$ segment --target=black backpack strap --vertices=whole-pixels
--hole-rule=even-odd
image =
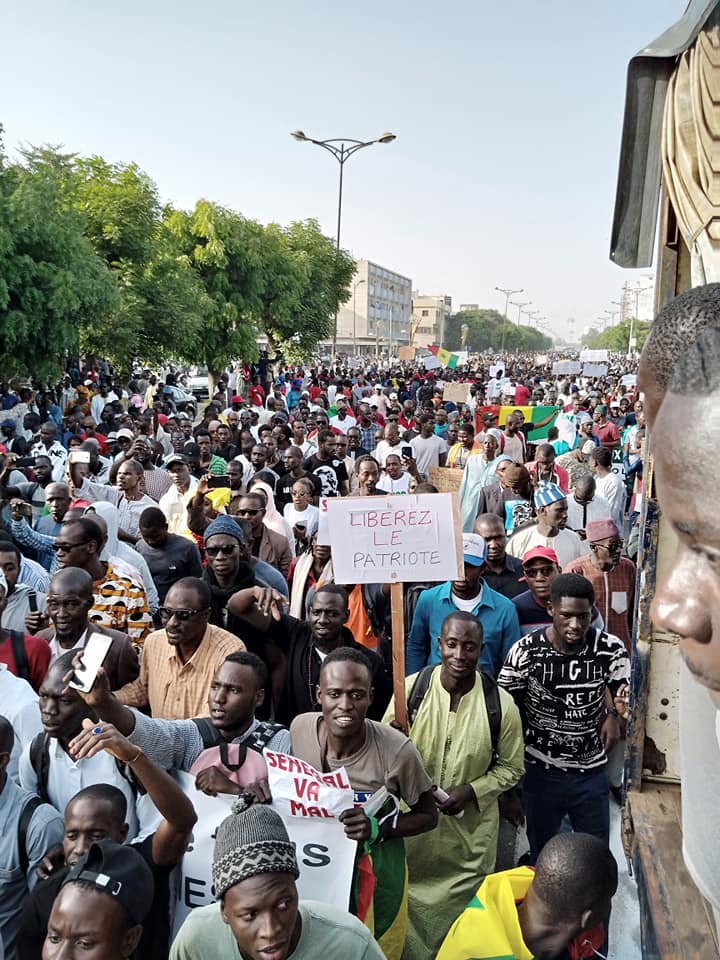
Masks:
[[[202,739],[203,747],[205,749],[218,745],[223,741],[221,736],[217,730],[213,725],[210,718],[202,717],[204,718],[193,718],[193,723],[195,724]]]
[[[243,744],[232,744],[238,747],[238,756],[237,761],[232,761],[229,756],[229,747],[231,744],[224,742],[219,745],[220,758],[221,762],[225,768],[234,772],[240,769],[243,765],[246,759],[247,753],[247,747]]]
[[[31,742],[29,752],[29,759],[37,779],[36,792],[39,798],[44,802],[50,803],[47,790],[49,774],[49,737],[46,733],[42,732],[35,736]]]
[[[501,728],[502,714],[498,685],[493,677],[482,670],[481,675],[484,696],[490,731],[492,752],[490,767],[496,763],[499,755],[498,751]]]
[[[29,856],[27,850],[27,835],[32,817],[35,811],[42,803],[42,801],[39,796],[31,796],[23,808],[18,824],[18,840],[19,862],[20,868],[24,877],[26,876],[29,866]]]
[[[415,719],[420,706],[426,694],[430,684],[435,665],[427,665],[417,675],[409,695],[407,706],[409,724],[412,725]]]
[[[24,642],[24,636],[22,632],[14,630],[9,630],[12,651],[18,677],[30,683],[30,666]]]

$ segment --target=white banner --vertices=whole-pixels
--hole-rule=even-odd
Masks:
[[[582,373],[583,376],[589,378],[606,376],[608,371],[608,365],[605,363],[594,363],[596,362],[589,363],[585,362],[583,366]]]
[[[358,498],[321,498],[318,543],[330,545],[335,583],[435,582],[463,576],[462,540],[456,520],[457,495],[441,493],[403,496],[401,506],[393,495]]]
[[[580,374],[582,367],[580,361],[568,360],[562,361],[554,361],[552,367],[552,375],[575,375]]]
[[[440,360],[435,355],[431,354],[429,356],[422,358],[421,362],[426,370],[430,370],[440,368],[443,366]]]
[[[330,811],[340,812],[353,806],[353,791],[324,783],[322,774],[295,758],[266,751],[273,802],[272,807],[283,819],[291,841],[295,843],[300,874],[297,885],[300,898],[318,900],[348,910],[356,843],[347,838],[343,826]],[[195,788],[195,776],[182,772],[174,772],[175,777],[194,805],[198,818],[181,865],[174,920],[174,936],[192,909],[214,902],[211,867],[217,826],[231,813],[231,807],[236,798],[230,795],[208,796]],[[348,782],[343,769],[329,776]],[[296,816],[290,812],[294,805]]]
[[[609,351],[606,349],[596,349],[584,348],[580,354],[580,360],[583,362],[590,362],[607,363],[609,359]]]

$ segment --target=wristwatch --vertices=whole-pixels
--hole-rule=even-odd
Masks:
[[[619,717],[619,715],[618,710],[614,707],[606,707],[606,712],[608,716],[613,716],[617,718]]]

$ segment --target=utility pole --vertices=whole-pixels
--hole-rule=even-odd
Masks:
[[[501,347],[501,354],[504,354],[505,335],[508,317],[507,315],[510,298],[512,296],[523,292],[523,288],[515,289],[507,289],[496,286],[495,289],[505,295],[505,300],[504,317],[502,330]]]

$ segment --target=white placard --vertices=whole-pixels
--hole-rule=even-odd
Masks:
[[[594,362],[607,363],[609,359],[609,351],[606,349],[596,349],[584,348],[580,354],[580,360],[583,362]]]
[[[603,377],[607,375],[608,369],[608,365],[605,363],[586,362],[583,366],[582,373],[583,377],[591,378],[598,377]]]
[[[582,367],[581,363],[579,361],[569,360],[563,361],[555,361],[552,366],[552,371],[553,375],[575,375],[580,374]]]
[[[385,496],[321,499],[318,543],[330,545],[335,583],[436,582],[456,579],[463,576],[462,539],[456,532],[457,496],[450,493],[408,495],[403,497]]]
[[[272,807],[283,819],[291,841],[295,843],[300,874],[297,885],[300,898],[320,900],[344,910],[348,910],[356,848],[356,843],[346,837],[344,827],[328,809],[348,809],[354,800],[352,790],[334,789],[325,784],[317,785],[322,775],[298,759],[265,751],[266,759],[283,757],[282,765],[290,771],[292,761],[298,771],[286,781],[288,796],[282,795],[283,787],[276,784],[273,792],[273,769],[269,763],[269,781],[273,795]],[[174,772],[174,776],[193,803],[198,818],[181,865],[174,919],[174,936],[192,909],[214,902],[211,868],[216,830],[222,820],[230,814],[235,797],[227,795],[208,796],[195,788],[195,776],[182,772]],[[289,812],[291,800],[296,799],[299,792],[303,794],[305,814],[296,816]],[[308,794],[320,797],[321,788],[326,813],[309,813],[309,808],[322,805],[310,802]],[[331,776],[347,779],[342,769]]]
[[[440,360],[435,355],[431,354],[421,359],[421,362],[426,370],[430,370],[440,368],[443,366]]]

